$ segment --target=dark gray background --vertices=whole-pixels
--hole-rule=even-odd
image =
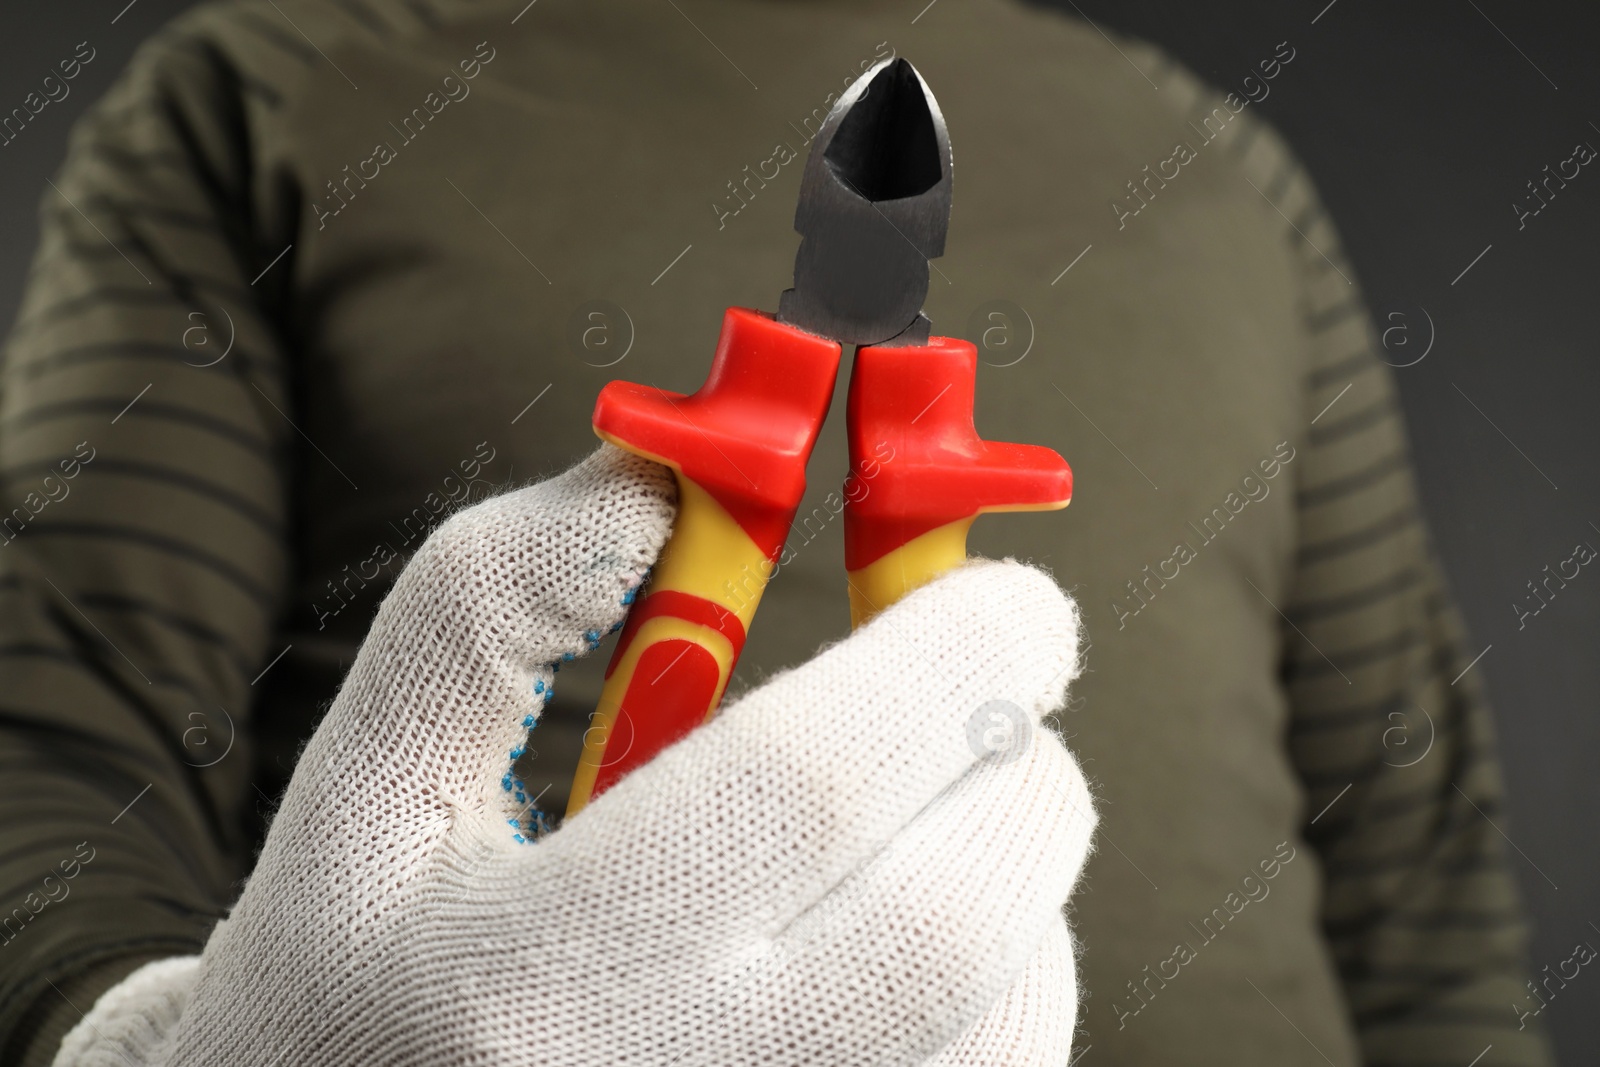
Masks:
[[[1500,821],[1536,925],[1532,966],[1556,965],[1583,939],[1600,943],[1600,715],[1600,575],[1587,569],[1521,631],[1512,605],[1582,540],[1600,547],[1600,473],[1596,464],[1600,372],[1595,335],[1600,167],[1587,167],[1521,230],[1511,204],[1528,196],[1525,184],[1568,157],[1580,140],[1600,148],[1600,8],[1554,0],[1376,3],[1371,0],[1223,0],[1202,4],[1176,0],[1048,0],[1107,26],[1153,39],[1217,84],[1236,88],[1258,58],[1286,39],[1298,52],[1259,106],[1305,158],[1343,232],[1380,326],[1406,325],[1391,336],[1393,362],[1408,362],[1435,335],[1426,359],[1397,370],[1431,525],[1470,626],[1495,703],[1510,794],[1510,818]],[[141,39],[186,6],[189,0],[13,5],[0,38],[0,113],[19,103],[55,64],[86,38],[98,53],[62,103],[52,104],[0,153],[0,329],[9,330],[36,238],[35,211],[45,179],[59,165],[71,120],[106,88]],[[1591,1063],[1600,1045],[1600,977],[1585,971],[1546,1010],[1564,1064]]]

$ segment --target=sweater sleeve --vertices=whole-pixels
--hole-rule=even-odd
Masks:
[[[0,364],[0,812],[0,1063],[48,1063],[61,1036],[106,988],[146,960],[198,951],[248,866],[253,682],[278,650],[273,639],[290,561],[285,528],[291,408],[272,308],[294,259],[272,262],[291,240],[292,210],[261,211],[275,193],[253,180],[252,123],[274,103],[271,87],[243,73],[205,36],[175,28],[147,44],[113,90],[76,126],[67,161],[42,197],[42,236],[17,325]]]
[[[1325,879],[1321,919],[1367,1064],[1373,1067],[1474,1062],[1492,1043],[1495,1063],[1534,1066],[1551,1062],[1545,1036],[1531,1020],[1524,1028],[1513,1007],[1525,994],[1527,926],[1511,872],[1492,717],[1473,661],[1480,649],[1468,644],[1420,515],[1395,383],[1337,232],[1303,166],[1264,124],[1242,159],[1248,178],[1286,221],[1282,231],[1303,284],[1309,362],[1304,414],[1309,428],[1297,471],[1298,546],[1283,627],[1285,680],[1291,703],[1289,751],[1305,792],[1304,833],[1321,858]],[[1406,356],[1426,345],[1425,323],[1405,324],[1415,345]]]

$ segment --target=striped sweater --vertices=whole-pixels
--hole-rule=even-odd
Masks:
[[[1546,1064],[1544,1037],[1520,1023],[1526,927],[1506,864],[1492,719],[1418,510],[1398,408],[1352,269],[1309,177],[1244,96],[1214,91],[1150,47],[1011,0],[936,5],[911,22],[902,5],[705,0],[694,5],[249,0],[200,8],[155,37],[75,133],[68,159],[41,201],[43,236],[0,383],[0,1061],[40,1064],[96,996],[144,960],[197,951],[239,890],[275,800],[393,575],[440,516],[489,492],[555,470],[593,447],[586,419],[598,387],[616,376],[687,390],[701,379],[723,306],[772,306],[789,279],[798,170],[820,114],[862,66],[893,52],[915,60],[944,105],[956,152],[956,216],[927,304],[937,331],[984,340],[977,423],[988,436],[1050,444],[1074,463],[1079,498],[1063,516],[997,516],[978,524],[975,547],[1039,561],[1079,597],[1089,628],[1088,670],[1059,721],[1102,799],[1102,843],[1073,906],[1084,990],[1079,1047],[1104,1064],[1468,1064]],[[834,493],[846,466],[837,418],[812,461],[813,486],[740,668],[739,686],[804,657],[848,627]],[[599,671],[576,670],[533,737],[528,776],[548,778],[547,808],[558,811]],[[1293,77],[1292,41],[1276,57]]]

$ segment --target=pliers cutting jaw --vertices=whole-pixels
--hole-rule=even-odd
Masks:
[[[947,129],[936,99],[914,67],[901,57],[882,61],[859,78],[836,104],[814,142],[804,170],[794,225],[803,238],[796,256],[793,287],[781,295],[777,320],[848,345],[925,344],[930,324],[922,312],[929,282],[929,260],[943,255],[952,201],[952,154]]]

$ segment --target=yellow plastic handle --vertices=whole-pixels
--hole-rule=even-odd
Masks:
[[[589,727],[568,803],[567,816],[575,815],[598,793],[709,718],[720,702],[774,564],[724,507],[696,483],[675,470],[679,491],[679,517],[645,591],[633,606]]]
[[[928,531],[866,566],[847,572],[852,628],[858,628],[872,617],[915,589],[965,562],[967,534],[977,515]]]
[[[857,628],[910,592],[965,562],[967,558],[967,540],[971,527],[980,515],[1015,512],[1052,511],[1067,507],[1066,500],[1040,504],[1000,505],[982,508],[978,513],[933,529],[909,541],[870,564],[847,573],[853,628]]]

